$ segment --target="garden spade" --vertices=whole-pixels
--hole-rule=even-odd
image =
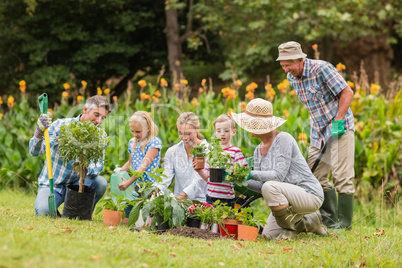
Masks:
[[[50,189],[50,193],[51,193],[48,198],[48,202],[50,215],[53,219],[57,217],[57,212],[55,198],[53,186],[53,179],[52,164],[51,159],[50,146],[48,129],[47,127],[44,131],[45,142],[46,152],[46,158],[47,162],[48,174]],[[41,113],[46,114],[48,110],[48,98],[46,93],[43,93],[43,94],[39,96],[38,101]]]

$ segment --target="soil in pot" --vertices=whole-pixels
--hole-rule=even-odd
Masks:
[[[251,226],[243,225],[238,225],[237,236],[237,238],[238,240],[253,241],[255,240],[259,232],[259,228]]]
[[[187,218],[187,224],[185,224],[189,227],[201,228],[200,227],[201,221],[199,219],[191,218]]]
[[[119,225],[122,219],[123,213],[124,212],[121,212],[109,210],[104,209],[103,212],[103,223],[108,226],[115,226]]]
[[[210,176],[209,181],[212,182],[223,182],[223,178],[225,170],[224,168],[210,168]]]
[[[67,187],[67,191],[64,203],[64,209],[63,207],[62,217],[72,219],[78,218],[80,220],[92,220],[92,215],[94,206],[94,202],[95,192],[91,187],[85,186],[84,193],[78,193],[79,185],[70,185]]]
[[[194,170],[199,170],[204,169],[205,163],[205,157],[194,157],[195,162],[196,164]]]

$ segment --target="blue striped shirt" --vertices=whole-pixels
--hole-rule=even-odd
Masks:
[[[49,129],[49,136],[50,142],[52,167],[54,183],[54,190],[61,194],[65,190],[65,186],[73,183],[79,179],[79,174],[73,170],[73,166],[74,160],[70,161],[67,165],[64,165],[63,160],[58,152],[58,144],[57,139],[60,133],[60,127],[74,121],[78,121],[81,115],[77,117],[71,118],[59,119],[52,123]],[[39,139],[34,136],[31,139],[29,143],[29,153],[33,156],[40,156],[46,153],[45,143],[45,139]],[[102,172],[104,165],[103,161],[99,161],[95,164],[92,160],[85,177],[89,178],[96,177]],[[47,161],[45,157],[44,167],[38,179],[39,187],[49,187]],[[106,136],[105,131],[104,134]]]
[[[310,144],[315,147],[320,149],[323,144],[330,138],[332,129],[331,122],[336,116],[338,112],[340,92],[348,86],[341,74],[337,71],[333,65],[327,62],[319,60],[312,60],[305,58],[304,67],[302,77],[295,77],[288,73],[287,78],[298,97],[308,110],[310,115]],[[353,114],[350,107],[346,113],[344,126],[345,130],[354,130],[354,121]]]

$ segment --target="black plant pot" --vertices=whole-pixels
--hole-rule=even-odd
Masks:
[[[225,170],[224,168],[210,168],[210,182],[219,182],[219,183],[223,182],[224,179],[223,178]]]
[[[64,208],[62,213],[62,217],[72,219],[78,218],[80,220],[92,220],[92,215],[94,207],[94,202],[95,192],[92,188],[85,186],[84,193],[78,193],[79,187],[78,185],[68,185],[67,190],[66,197],[64,203]]]
[[[191,218],[187,218],[187,224],[185,224],[189,227],[201,228],[200,227],[201,221],[199,219]]]
[[[169,229],[169,221],[163,222],[164,220],[164,218],[160,216],[158,218],[158,230],[160,231]]]

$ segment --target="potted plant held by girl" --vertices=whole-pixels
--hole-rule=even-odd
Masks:
[[[222,139],[216,138],[212,138],[210,144],[209,148],[210,152],[207,154],[208,160],[207,158],[207,162],[209,166],[210,176],[209,181],[212,182],[223,182],[225,177],[227,174],[226,169],[230,167],[231,165],[231,159],[230,155],[226,152],[225,153],[219,144],[219,141]]]
[[[207,153],[207,149],[205,145],[206,144],[196,144],[190,152],[191,155],[193,155],[196,165],[194,169],[197,170],[199,170],[204,169],[205,163],[205,157]]]

